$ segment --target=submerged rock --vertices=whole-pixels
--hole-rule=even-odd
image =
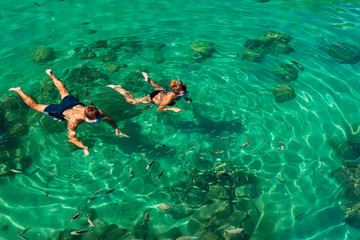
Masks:
[[[213,43],[205,41],[199,41],[191,44],[190,46],[192,49],[193,50],[198,53],[202,56],[206,58],[210,57],[215,50],[214,45]]]
[[[277,102],[284,102],[295,98],[296,95],[294,90],[290,85],[286,84],[282,84],[277,86],[272,91],[274,95],[276,103]]]
[[[106,40],[99,40],[97,41],[96,41],[87,45],[87,47],[91,49],[106,48],[108,43],[108,41]]]
[[[117,56],[113,51],[109,50],[107,51],[106,51],[100,55],[100,60],[104,62],[115,61],[117,57]]]
[[[96,81],[94,80],[103,79],[108,79],[108,76],[100,72],[95,68],[90,68],[85,65],[82,66],[77,68],[75,68],[73,69],[66,80],[70,82],[81,83],[91,83]]]
[[[356,63],[360,58],[360,50],[354,46],[344,43],[335,43],[329,47],[328,52],[329,56],[333,58],[336,61],[340,63]]]
[[[253,62],[260,62],[265,55],[263,50],[258,50],[256,51],[248,48],[244,48],[243,50],[243,54],[242,59],[245,60]]]
[[[35,63],[47,62],[55,59],[55,52],[53,48],[49,47],[48,47],[39,46],[32,49],[32,53],[30,57],[34,62]]]
[[[291,81],[296,80],[297,76],[298,76],[298,72],[296,68],[290,64],[282,63],[280,63],[276,69],[275,68],[274,73],[280,77],[285,81],[287,82]]]
[[[94,58],[96,57],[96,53],[92,51],[92,50],[85,46],[83,47],[79,47],[74,49],[75,52],[77,57],[81,59],[89,59]]]
[[[293,38],[283,33],[274,31],[268,31],[266,32],[265,32],[264,36],[265,38],[269,38],[274,40],[278,42],[284,43],[288,43]]]

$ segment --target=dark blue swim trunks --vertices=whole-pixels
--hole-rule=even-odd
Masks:
[[[63,113],[65,111],[72,108],[77,105],[82,105],[83,107],[83,104],[79,102],[76,98],[70,95],[64,97],[61,103],[62,104],[52,104],[48,106],[44,109],[44,113],[51,116],[54,120],[63,121],[65,120]]]

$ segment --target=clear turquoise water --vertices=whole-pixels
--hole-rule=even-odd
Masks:
[[[8,109],[7,114],[22,114],[22,118],[28,125],[28,134],[12,137],[10,144],[1,146],[2,162],[27,156],[33,163],[23,173],[0,178],[0,239],[15,239],[19,229],[32,227],[25,235],[30,239],[55,239],[56,231],[68,229],[87,229],[86,213],[80,220],[70,223],[70,217],[84,208],[88,200],[97,189],[117,189],[110,194],[102,194],[88,206],[101,220],[131,231],[138,222],[142,222],[146,211],[150,213],[149,232],[161,239],[174,239],[182,235],[199,235],[191,219],[196,218],[196,213],[175,221],[170,214],[156,208],[156,204],[165,203],[179,207],[181,203],[169,189],[177,183],[188,179],[186,172],[195,168],[200,171],[211,170],[216,163],[227,161],[254,175],[257,181],[256,196],[239,201],[232,203],[231,218],[221,218],[220,222],[244,228],[248,239],[356,239],[360,234],[359,230],[344,223],[344,214],[338,204],[342,201],[340,185],[330,176],[331,172],[342,165],[341,159],[329,145],[329,139],[335,136],[341,143],[345,138],[345,126],[359,122],[359,86],[360,64],[340,64],[328,57],[327,50],[332,43],[343,42],[358,46],[360,9],[356,1],[272,1],[263,3],[254,0],[234,1],[90,1],[40,1],[4,1],[0,2],[1,56],[0,93],[2,98],[16,93],[8,93],[8,88],[19,86],[37,100],[41,97],[40,82],[49,81],[44,70],[50,67],[61,79],[67,79],[66,71],[85,63],[108,75],[108,79],[85,85],[64,81],[70,91],[86,92],[78,98],[85,103],[88,97],[114,119],[122,131],[132,138],[127,139],[116,136],[110,126],[102,122],[95,126],[83,124],[78,129],[81,140],[91,147],[89,158],[67,142],[66,124],[45,119],[42,114],[26,110]],[[156,112],[155,108],[139,111],[143,106],[130,106],[121,96],[104,85],[119,84],[126,86],[138,97],[150,92],[151,88],[139,80],[127,80],[128,73],[135,70],[147,71],[153,79],[165,86],[170,79],[180,76],[187,85],[193,102],[189,104],[184,101],[177,103],[182,113]],[[73,56],[73,49],[96,41],[115,37],[133,37],[144,46],[155,43],[163,43],[167,46],[161,52],[166,61],[159,63],[154,62],[154,48],[148,47],[126,53],[119,51],[117,61],[129,66],[111,74],[100,59],[81,60]],[[241,60],[241,54],[245,40],[258,38],[270,30],[286,33],[293,38],[289,45],[296,50],[288,55],[266,56],[259,64]],[[295,99],[282,103],[276,103],[270,90],[284,82],[271,72],[279,62],[289,62],[293,60],[301,63],[306,71],[299,71],[298,79],[291,83],[297,95]],[[199,40],[211,41],[219,53],[201,62],[193,61],[190,52],[190,44]],[[35,45],[55,48],[56,60],[35,64],[30,58],[31,50]],[[239,212],[250,214],[252,222],[243,226],[236,217]],[[220,239],[230,239],[228,234],[211,231]],[[148,162],[156,160],[149,173],[145,168]],[[182,234],[162,234],[177,228]],[[162,169],[166,169],[163,176],[155,181],[155,177]],[[285,151],[278,151],[279,141],[285,144]],[[239,148],[245,141],[250,141],[249,147]],[[231,239],[245,239],[243,235],[235,235]],[[92,239],[89,233],[82,239]],[[130,169],[135,173],[130,180]],[[281,183],[276,177],[286,181]]]

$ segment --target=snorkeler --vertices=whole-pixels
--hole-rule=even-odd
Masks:
[[[192,100],[189,98],[185,97],[188,94],[187,88],[185,84],[179,79],[179,81],[171,80],[170,85],[173,91],[168,92],[162,87],[154,82],[153,80],[149,79],[148,74],[144,72],[142,72],[146,82],[149,82],[154,89],[154,92],[144,97],[140,98],[134,98],[133,94],[132,94],[121,87],[121,85],[108,85],[106,86],[112,88],[117,91],[124,96],[126,101],[131,104],[146,104],[153,103],[159,106],[157,111],[170,111],[179,112],[183,110],[175,107],[165,108],[167,106],[171,106],[175,105],[176,101],[180,100],[184,96],[186,101],[190,103]]]
[[[68,122],[67,126],[68,132],[69,142],[74,144],[80,148],[82,148],[86,156],[89,155],[88,147],[83,145],[79,138],[76,137],[77,131],[77,127],[82,123],[86,121],[87,122],[96,124],[102,119],[106,120],[115,130],[115,134],[129,137],[120,131],[119,130],[116,123],[107,115],[101,110],[98,110],[90,101],[90,105],[86,107],[81,103],[74,97],[70,95],[64,83],[60,80],[52,73],[51,69],[47,69],[46,72],[52,79],[55,86],[59,91],[62,100],[61,104],[52,104],[50,105],[40,104],[34,101],[31,97],[27,95],[22,91],[20,87],[10,88],[9,91],[13,91],[17,93],[29,107],[36,111],[44,113],[51,116],[54,120],[62,121],[67,120]]]

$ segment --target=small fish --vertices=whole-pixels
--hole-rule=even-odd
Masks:
[[[224,171],[219,171],[219,173],[218,171],[216,175],[217,177],[218,178],[221,176],[231,176],[231,173]]]
[[[71,218],[70,222],[72,222],[80,218],[83,212],[82,210],[81,212],[77,213]]]
[[[11,172],[18,174],[22,174],[22,171],[14,169],[10,169]]]
[[[41,169],[39,168],[35,169],[30,175],[31,178],[36,172],[37,172]]]
[[[30,240],[28,238],[21,235],[22,234],[17,234],[17,238],[18,237],[23,240]]]
[[[163,170],[157,175],[156,179],[159,179],[162,175],[164,173],[165,169]]]
[[[152,160],[149,164],[148,162],[146,169],[149,169],[155,161],[154,159],[153,162]]]
[[[296,65],[302,72],[304,70],[303,66],[299,64],[299,63],[295,61],[291,61],[292,65]]]
[[[31,229],[31,227],[27,227],[29,228],[26,228],[18,233],[18,235],[21,235],[25,233]]]
[[[164,210],[168,210],[174,207],[167,204],[159,204],[158,203],[157,208]]]
[[[89,203],[90,203],[96,199],[98,197],[93,197],[86,202]]]
[[[100,189],[96,191],[93,193],[93,198],[97,196],[99,193],[103,191],[103,189]]]
[[[282,180],[278,177],[275,178],[277,178],[279,182],[283,183],[287,183],[286,182]]]
[[[178,240],[183,240],[194,239],[198,239],[198,237],[190,236],[182,236],[175,239]]]
[[[133,170],[134,169],[130,169],[130,174],[129,172],[130,179],[133,179],[135,174]]]
[[[58,177],[58,175],[50,171],[49,170],[49,174],[55,177]]]
[[[230,226],[229,222],[228,224],[226,224],[216,229],[215,232],[221,230],[225,229]]]
[[[87,34],[94,34],[98,31],[96,30],[89,30],[88,29]]]
[[[90,227],[95,227],[95,225],[92,221],[90,217],[90,215],[91,214],[87,213],[87,218],[88,222],[90,225]]]
[[[142,225],[144,225],[148,222],[149,218],[149,214],[150,213],[146,212],[144,221],[143,221]]]
[[[111,189],[107,191],[106,194],[108,194],[116,190],[117,189]]]
[[[248,142],[247,140],[246,142],[242,144],[240,148],[242,148],[250,144],[249,140]]]
[[[90,22],[84,22],[81,24],[86,25],[90,24]]]
[[[301,214],[297,215],[295,218],[295,220],[298,220],[307,215],[304,213]]]
[[[34,3],[35,5],[39,7],[41,7],[41,5],[39,3],[35,2]]]
[[[75,230],[77,231],[73,231],[72,230],[71,235],[81,235],[83,233],[87,232],[87,230]]]
[[[229,233],[234,234],[242,232],[244,229],[242,228],[239,228],[230,230],[226,229],[225,231]]]
[[[280,147],[277,149],[281,150],[285,150],[285,147],[284,143],[280,142],[279,141]]]

